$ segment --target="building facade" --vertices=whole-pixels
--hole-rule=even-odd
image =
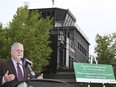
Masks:
[[[42,17],[45,18],[48,16],[51,18],[53,18],[53,27],[50,31],[50,35],[51,45],[50,45],[53,51],[51,55],[51,58],[50,63],[48,67],[46,72],[49,73],[53,73],[58,74],[59,71],[73,70],[73,62],[75,61],[79,62],[83,62],[87,63],[89,59],[89,46],[90,44],[87,37],[86,36],[79,27],[76,23],[76,19],[73,15],[68,9],[54,8],[43,8],[39,9],[30,9],[30,11],[33,10],[39,10],[37,11],[41,12]],[[74,76],[72,76],[73,78],[74,80]]]

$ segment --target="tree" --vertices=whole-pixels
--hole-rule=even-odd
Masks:
[[[24,46],[25,50],[25,54],[24,56],[31,60],[33,63],[34,61],[34,70],[38,71],[36,72],[41,72],[43,68],[49,64],[48,60],[51,58],[49,57],[52,51],[50,47],[49,48],[50,41],[48,40],[49,38],[49,30],[51,29],[52,23],[52,19],[51,19],[48,17],[44,19],[43,17],[42,19],[40,12],[36,11],[29,12],[28,7],[26,4],[25,6],[21,7],[18,8],[15,15],[14,14],[13,18],[11,22],[9,22],[9,27],[8,25],[7,29],[2,29],[3,38],[0,37],[0,43],[3,39],[6,40],[7,45],[2,44],[2,52],[1,50],[0,53],[1,55],[2,53],[3,50],[7,55],[3,57],[1,56],[1,59],[5,59],[9,57],[10,57],[10,46],[15,42],[21,42]]]
[[[98,33],[96,36],[96,44],[97,44],[95,48],[95,52],[97,57],[96,57],[98,61],[99,64],[112,64],[112,62],[116,62],[116,33],[111,34],[102,36],[101,37]],[[116,64],[114,67],[113,65],[114,74],[116,77]],[[108,87],[113,87],[113,85],[109,84],[111,85],[107,84],[105,85]],[[103,87],[98,84],[95,84],[95,87]]]
[[[6,57],[6,60],[9,56],[10,51],[9,53],[8,51],[9,49],[8,48],[8,44],[9,38],[7,37],[7,33],[8,29],[7,28],[3,28],[2,24],[0,24],[0,52],[1,56],[0,54],[0,60],[5,60]]]
[[[111,34],[102,36],[101,37],[98,33],[96,36],[96,42],[97,44],[95,48],[95,53],[97,54],[97,58],[100,64],[101,63],[106,64],[110,64],[114,61],[116,61],[116,33]]]

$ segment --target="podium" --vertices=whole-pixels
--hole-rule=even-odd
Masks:
[[[53,79],[27,79],[29,80],[24,80],[20,81],[17,83],[16,83],[14,87],[71,87],[70,84],[67,83],[67,82],[59,80]]]

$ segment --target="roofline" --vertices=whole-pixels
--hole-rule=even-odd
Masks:
[[[76,23],[76,19],[72,13],[69,9],[66,9],[55,7],[51,8],[32,8],[28,10],[34,10],[32,9],[36,10],[40,10],[49,9],[54,9],[55,11],[55,9],[67,11],[69,14],[70,15],[72,16]]]

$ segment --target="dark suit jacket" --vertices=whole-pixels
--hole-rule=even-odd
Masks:
[[[12,87],[18,82],[17,75],[15,69],[15,68],[11,59],[0,63],[0,87]],[[9,73],[10,74],[14,74],[15,75],[15,79],[13,81],[7,82],[2,85],[2,78],[7,71],[8,69]],[[29,71],[28,67],[24,67],[23,65],[24,73],[24,79],[25,81],[28,77]]]

